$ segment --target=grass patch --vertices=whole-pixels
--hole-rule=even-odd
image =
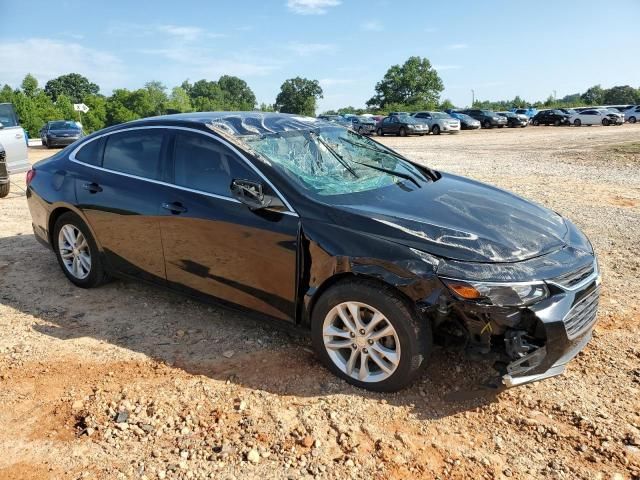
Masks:
[[[608,151],[619,154],[640,154],[640,142],[632,142],[630,143],[615,144],[607,147]]]

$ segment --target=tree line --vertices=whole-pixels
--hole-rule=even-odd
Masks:
[[[324,96],[319,81],[298,77],[284,80],[274,104],[257,104],[255,94],[245,81],[235,76],[223,75],[217,80],[202,79],[192,83],[188,79],[170,90],[159,81],[151,81],[135,91],[123,88],[115,89],[110,96],[101,95],[99,86],[78,73],[71,73],[49,80],[42,89],[33,75],[27,74],[18,89],[5,84],[0,91],[0,101],[13,103],[23,126],[31,137],[38,136],[39,129],[49,120],[78,119],[80,114],[73,109],[73,103],[85,103],[89,108],[88,113],[81,114],[80,120],[86,132],[92,132],[108,126],[150,116],[197,111],[244,111],[248,110],[275,111],[311,116],[315,116],[318,99]],[[375,94],[366,102],[366,108],[345,107],[324,112],[328,114],[362,113],[385,114],[394,111],[445,110],[456,107],[449,99],[440,100],[444,85],[436,70],[427,58],[413,56],[401,65],[392,65],[375,87]],[[592,105],[640,104],[640,90],[627,85],[605,89],[596,84],[585,92],[570,95],[557,99],[552,96],[543,101],[529,102],[518,96],[511,100],[492,101],[476,100],[472,107],[498,110],[529,107],[552,108]]]

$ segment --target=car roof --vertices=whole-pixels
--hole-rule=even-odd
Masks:
[[[172,126],[181,126],[192,127],[237,137],[275,133],[297,130],[306,130],[326,126],[336,126],[331,123],[321,119],[299,115],[273,112],[192,112],[186,113],[158,116],[133,121],[118,125],[106,130],[113,131],[140,126],[147,126],[159,123]]]

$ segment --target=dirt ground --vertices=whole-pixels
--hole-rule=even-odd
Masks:
[[[134,282],[116,281],[96,290],[79,290],[65,279],[52,254],[34,240],[24,193],[24,174],[14,176],[13,192],[0,205],[0,479],[354,478],[581,478],[640,479],[640,345],[639,324],[640,154],[619,144],[640,141],[640,125],[615,127],[531,127],[412,138],[386,137],[381,141],[434,168],[462,174],[506,188],[568,216],[591,237],[603,272],[603,295],[594,338],[563,376],[496,394],[476,389],[489,367],[466,359],[457,351],[436,350],[423,377],[412,387],[394,395],[369,393],[350,386],[325,371],[315,359],[308,340],[273,328],[261,321]],[[31,161],[49,156],[50,150],[30,148]]]

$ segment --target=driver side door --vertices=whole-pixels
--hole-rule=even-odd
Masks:
[[[173,188],[161,206],[160,227],[165,260],[167,282],[172,288],[192,294],[209,296],[284,320],[295,321],[298,227],[299,219],[295,213],[264,210],[252,210],[234,198],[230,189],[232,180],[245,180],[261,183],[268,193],[275,193],[260,174],[229,145],[213,136],[195,131],[175,130],[169,176]]]

